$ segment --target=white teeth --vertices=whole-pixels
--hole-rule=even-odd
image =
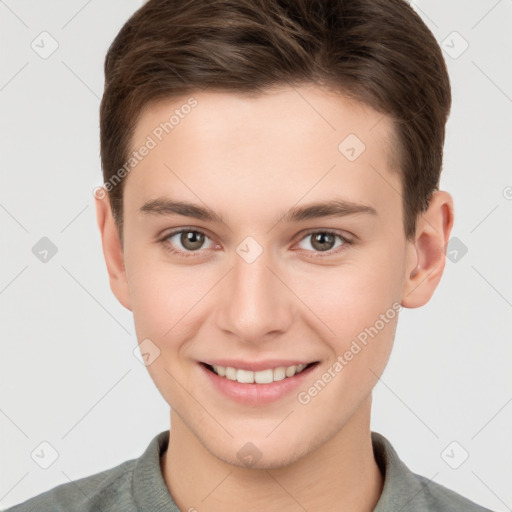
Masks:
[[[286,369],[286,375],[287,377],[291,377],[295,375],[296,373],[297,368],[294,364]]]
[[[218,375],[224,377],[226,374],[226,369],[225,367],[217,366],[213,366],[214,369]]]
[[[283,380],[286,376],[286,368],[284,367],[279,367],[273,370],[273,379],[274,381],[278,381]]]
[[[261,384],[265,384],[273,382],[273,371],[272,369],[268,369],[266,370],[254,372],[254,381],[257,383]]]
[[[254,383],[254,372],[240,369],[238,369],[236,373],[236,380],[240,383]]]
[[[230,380],[234,380],[233,381],[237,380],[237,371],[235,368],[231,367],[226,367],[225,370],[225,377]]]
[[[262,384],[266,384],[292,377],[305,369],[308,364],[300,364],[287,367],[279,367],[272,369],[267,369],[255,372],[247,370],[239,369],[232,367],[225,367],[217,365],[213,366],[213,369],[216,374],[227,379],[241,383],[248,384],[253,383]]]

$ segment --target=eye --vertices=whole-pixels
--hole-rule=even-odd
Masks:
[[[328,253],[327,255],[336,254],[346,249],[346,246],[350,245],[352,242],[336,232],[328,231],[315,231],[309,233],[302,239],[300,243],[310,239],[311,243],[307,243],[304,245],[309,245],[313,248],[312,250],[317,253]],[[336,245],[336,239],[340,240],[340,244]],[[308,247],[302,247],[303,249],[310,250]],[[316,254],[313,256],[322,256],[322,254]]]
[[[213,248],[217,245],[201,230],[189,228],[183,228],[166,235],[160,242],[168,252],[185,257],[195,257],[201,255],[203,249]],[[299,247],[309,252],[314,252],[313,257],[324,256],[322,253],[326,253],[325,257],[345,251],[348,246],[354,243],[338,233],[331,231],[314,231],[305,235],[298,244],[303,244],[307,239],[312,241],[308,244],[312,249],[303,246]],[[211,243],[206,247],[203,246],[208,239]],[[335,243],[339,240],[338,244]]]
[[[161,241],[165,249],[172,253],[176,253],[186,257],[195,256],[194,252],[198,253],[200,250],[205,248],[203,246],[206,240],[210,240],[211,244],[210,248],[215,245],[213,243],[205,233],[196,229],[180,229],[182,230],[175,231],[165,236]]]

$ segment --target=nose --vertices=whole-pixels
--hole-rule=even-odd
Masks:
[[[255,261],[249,262],[237,254],[234,255],[232,271],[227,275],[220,290],[221,296],[219,300],[217,312],[217,324],[220,329],[235,336],[242,342],[256,344],[272,339],[289,330],[293,320],[295,307],[292,293],[285,284],[285,277],[266,250]]]

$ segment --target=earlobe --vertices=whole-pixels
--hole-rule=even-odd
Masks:
[[[446,248],[453,225],[454,218],[453,207],[453,199],[450,194],[444,191],[436,191],[431,198],[428,209],[418,219],[415,240],[408,242],[408,250],[406,258],[406,272],[402,294],[402,306],[410,308],[421,307],[429,301],[438,285],[444,271]]]
[[[129,290],[124,260],[124,254],[115,222],[111,210],[108,194],[106,194],[102,197],[95,194],[95,201],[97,222],[101,237],[104,256],[108,272],[111,290],[122,305],[131,311]]]

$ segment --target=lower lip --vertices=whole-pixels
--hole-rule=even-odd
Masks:
[[[220,376],[206,368],[203,364],[199,364],[202,371],[207,377],[215,388],[226,396],[237,402],[252,405],[261,405],[271,403],[280,399],[288,395],[302,384],[307,377],[316,367],[318,363],[305,369],[300,373],[282,380],[266,384],[244,384]]]

